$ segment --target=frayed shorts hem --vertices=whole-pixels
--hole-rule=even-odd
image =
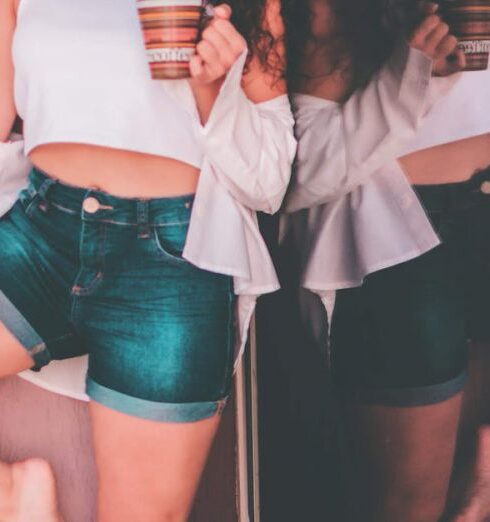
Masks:
[[[99,384],[90,378],[87,378],[87,383],[86,392],[91,400],[109,408],[131,416],[158,422],[171,423],[192,423],[212,417],[217,414],[221,414],[227,402],[227,398],[214,401],[204,402],[182,403],[163,403],[132,397],[110,389]]]
[[[467,372],[465,371],[453,379],[445,382],[427,386],[408,388],[368,390],[350,390],[344,389],[340,391],[342,398],[355,402],[390,407],[409,407],[426,406],[443,402],[452,398],[463,391],[468,378]]]

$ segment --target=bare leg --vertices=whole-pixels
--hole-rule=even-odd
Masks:
[[[196,423],[182,424],[158,423],[128,416],[92,402],[90,406],[99,483],[98,510],[98,522],[133,522],[139,520],[147,522],[185,522],[189,515],[194,497],[220,420],[219,415]]]
[[[30,459],[12,465],[0,463],[0,521],[5,522],[60,522],[61,518],[57,510],[55,480],[52,471],[48,463],[39,459]],[[26,351],[12,334],[0,322],[0,378],[9,376],[32,367],[33,361]]]
[[[34,363],[31,357],[18,341],[3,324],[4,323],[0,322],[0,378],[1,378],[13,375],[32,367]]]
[[[363,498],[364,512],[361,519],[357,514],[355,520],[382,522],[437,522],[443,514],[454,457],[461,403],[461,394],[443,403],[421,407],[399,408],[376,406],[351,406],[346,408],[347,416],[348,435],[352,443],[354,467],[352,471],[357,479],[359,491],[358,498]]]
[[[480,428],[478,439],[478,447],[474,469],[474,480],[471,485],[469,492],[468,504],[455,519],[455,522],[483,522],[490,519],[490,426]]]
[[[454,519],[458,522],[481,522],[490,517],[490,428],[482,426],[490,423],[490,381],[488,377],[490,373],[490,343],[472,343],[470,349],[469,382],[464,395],[464,402],[457,457],[452,486],[453,494],[453,504],[460,505],[462,492],[466,491],[466,497],[463,501],[464,508],[460,510],[460,514]]]

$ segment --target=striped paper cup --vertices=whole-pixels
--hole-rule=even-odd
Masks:
[[[490,0],[443,0],[441,3],[441,14],[450,27],[452,32],[459,40],[459,46],[465,53],[467,65],[465,69],[469,71],[484,70],[488,68],[490,48]]]
[[[152,78],[157,80],[186,78],[190,77],[189,66],[189,61],[195,53],[196,45],[199,37],[204,10],[205,0],[137,0],[138,13],[143,33],[144,41]]]

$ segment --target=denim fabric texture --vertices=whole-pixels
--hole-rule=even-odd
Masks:
[[[191,422],[212,416],[224,406],[231,387],[235,338],[235,301],[232,278],[199,269],[184,259],[182,255],[192,210],[193,196],[151,199],[117,198],[101,191],[68,186],[35,169],[31,173],[29,187],[22,191],[16,204],[0,221],[0,319],[30,353],[37,369],[53,361],[89,353],[87,392],[91,399],[129,415],[165,422]]]
[[[378,403],[390,406],[415,406],[440,402],[448,399],[461,391],[465,384],[468,340],[490,341],[490,235],[490,168],[478,173],[466,182],[438,185],[415,186],[416,191],[442,241],[441,245],[413,260],[370,274],[361,287],[339,291],[332,323],[331,351],[334,380],[342,392],[361,401]]]

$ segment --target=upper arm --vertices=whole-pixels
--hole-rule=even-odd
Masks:
[[[14,68],[12,58],[12,43],[16,22],[16,0],[1,0],[0,3],[0,142],[6,141],[12,129],[16,114],[14,99]]]
[[[271,70],[265,70],[257,56],[254,56],[250,63],[242,82],[243,88],[249,99],[256,103],[264,102],[287,93],[286,81],[282,76],[280,70],[285,62],[284,25],[281,13],[281,0],[268,0],[267,5],[265,19],[265,28],[276,40],[275,47],[272,52],[271,61]]]

